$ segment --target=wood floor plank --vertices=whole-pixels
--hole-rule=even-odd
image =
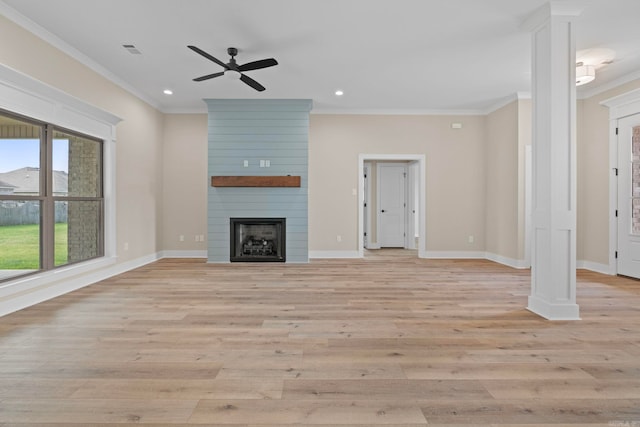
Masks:
[[[495,399],[555,399],[640,399],[640,384],[632,380],[583,380],[563,380],[551,379],[539,380],[528,379],[517,382],[497,380],[485,380],[481,382]]]
[[[22,378],[55,379],[148,379],[211,379],[217,376],[223,364],[221,362],[215,363],[200,362],[196,363],[155,363],[127,362],[123,363],[98,361],[82,363],[63,361],[51,361],[30,366],[21,362],[6,362],[0,363],[0,379],[9,378]]]
[[[11,378],[2,378],[0,381],[0,399],[23,398],[62,398],[69,397],[83,387],[86,381],[83,379],[53,379],[31,378],[22,376]],[[0,421],[3,416],[0,413]]]
[[[312,424],[354,424],[387,425],[393,423],[419,423],[427,424],[424,416],[418,406],[395,401],[389,402],[382,401],[378,402],[341,400],[325,401],[297,401],[293,404],[286,400],[268,400],[258,401],[234,400],[201,400],[189,422],[196,424],[208,424],[213,422],[228,423],[254,423],[258,420],[265,424],[286,425],[297,424],[301,425]]]
[[[525,425],[540,423],[549,425],[565,423],[580,426],[587,426],[592,423],[600,424],[613,422],[632,423],[640,419],[640,400],[621,400],[613,399],[604,404],[601,400],[583,399],[573,400],[551,399],[510,399],[503,400],[466,401],[464,405],[457,401],[436,401],[424,406],[423,412],[429,424],[475,424],[491,424],[499,420],[497,424],[504,423],[508,424]]]
[[[525,309],[530,289],[530,273],[482,260],[418,260],[415,251],[382,250],[357,260],[313,260],[308,264],[208,264],[202,259],[163,259],[0,319],[0,426],[42,427],[155,425],[159,427],[197,425],[246,427],[305,426],[487,427],[640,426],[640,281],[579,271],[576,283],[582,321],[549,322]]]
[[[198,401],[163,400],[101,399],[27,399],[5,399],[0,402],[0,412],[3,422],[12,423],[48,423],[89,424],[93,422],[99,422],[116,424],[125,423],[155,423],[159,422],[172,423],[183,423],[188,421]]]
[[[491,398],[490,394],[480,381],[469,380],[465,381],[431,380],[396,380],[390,379],[378,380],[374,379],[342,380],[311,380],[297,379],[295,380],[285,380],[282,396],[282,400],[333,400],[337,399],[374,401],[383,400],[400,400],[404,402],[418,402],[444,399],[477,400]]]
[[[525,380],[558,380],[595,379],[589,372],[570,364],[539,364],[517,363],[437,363],[416,362],[412,363],[400,363],[408,379],[463,380],[513,380],[519,382]]]
[[[183,400],[218,399],[224,398],[233,399],[278,399],[282,398],[283,380],[277,379],[253,378],[255,379],[244,378],[240,380],[215,378],[217,379],[199,380],[171,379],[167,380],[151,379],[121,379],[111,380],[97,379],[89,380],[76,389],[70,397],[74,399],[139,399],[160,400],[164,399]]]

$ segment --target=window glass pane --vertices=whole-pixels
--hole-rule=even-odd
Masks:
[[[640,199],[636,198],[632,198],[632,210],[631,219],[632,223],[631,226],[631,230],[632,234],[636,235],[640,235]]]
[[[0,195],[21,195],[38,196],[40,192],[40,141],[41,127],[12,118],[0,115]]]
[[[637,126],[632,129],[632,161],[635,162],[640,161],[640,126]]]
[[[640,235],[640,199],[637,197],[640,197],[640,126],[637,126],[632,129],[632,146],[631,183],[632,201],[631,206],[632,210],[630,218],[631,218],[631,233],[635,235]]]
[[[102,255],[102,244],[101,233],[102,201],[55,201],[55,208],[54,266],[95,258]]]
[[[54,131],[52,156],[54,196],[85,197],[101,197],[101,142],[59,131]]]
[[[0,200],[0,280],[13,276],[32,272],[40,269],[40,211],[40,201],[14,200]]]

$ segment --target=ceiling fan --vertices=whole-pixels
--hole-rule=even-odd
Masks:
[[[238,49],[233,47],[228,48],[227,52],[231,57],[229,63],[226,64],[206,52],[195,46],[189,44],[188,48],[223,67],[226,71],[206,75],[192,79],[198,82],[225,75],[233,79],[239,79],[251,87],[258,91],[264,91],[266,88],[256,81],[244,74],[242,72],[270,67],[279,64],[276,60],[272,58],[255,61],[240,65],[236,63],[235,57],[238,53]]]

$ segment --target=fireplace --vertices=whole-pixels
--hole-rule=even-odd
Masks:
[[[230,262],[285,262],[286,258],[285,250],[286,232],[286,218],[230,218]]]

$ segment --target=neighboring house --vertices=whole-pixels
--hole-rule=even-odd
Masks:
[[[6,195],[13,194],[14,192],[15,186],[1,180],[0,181],[0,195]]]
[[[17,194],[33,196],[39,194],[40,172],[39,168],[33,167],[25,167],[8,172],[0,173],[0,194]],[[64,171],[53,171],[53,193],[57,196],[62,196],[68,194],[68,174]]]

